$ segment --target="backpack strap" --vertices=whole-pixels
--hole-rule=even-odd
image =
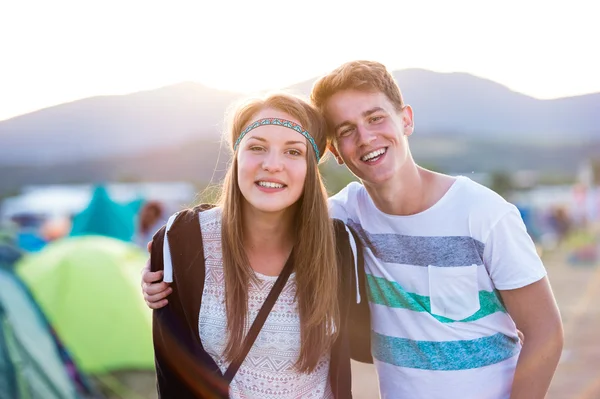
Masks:
[[[169,253],[177,267],[172,269],[173,289],[168,306],[153,311],[153,337],[157,378],[157,386],[159,397],[166,398],[174,397],[188,399],[201,397],[212,398],[228,398],[228,388],[217,365],[203,349],[198,330],[198,315],[200,310],[205,274],[203,243],[198,214],[202,209],[195,208],[179,212],[173,221],[167,235],[165,226],[156,233],[153,239],[151,258],[151,271],[163,270],[164,260],[164,241],[168,241]]]
[[[197,320],[201,305],[206,273],[202,232],[200,226],[199,213],[214,207],[211,205],[201,205],[192,209],[181,212],[176,217],[170,230],[166,232],[164,246],[168,248],[162,252],[169,252],[172,263],[179,266],[172,268],[174,285],[173,289],[178,290],[185,295],[180,295],[183,309],[186,310],[186,318],[189,322],[190,329],[200,345],[199,328]],[[164,262],[166,270],[167,264],[165,258]]]
[[[348,314],[346,330],[349,334],[350,352],[352,359],[367,363],[373,363],[371,352],[370,342],[371,336],[370,311],[367,290],[367,285],[365,269],[363,244],[355,230],[339,220],[333,219],[336,235],[336,244],[341,262],[342,275],[347,279],[351,278],[349,292],[343,291]]]

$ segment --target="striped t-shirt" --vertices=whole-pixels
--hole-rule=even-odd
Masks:
[[[357,231],[364,248],[365,264],[372,321],[372,352],[379,377],[381,397],[399,399],[499,399],[508,398],[520,349],[515,325],[503,305],[498,291],[519,288],[540,280],[546,275],[545,269],[527,232],[517,209],[497,194],[465,177],[458,177],[446,194],[432,207],[418,214],[407,216],[388,215],[378,210],[362,185],[354,182],[330,199],[331,216],[343,220]]]

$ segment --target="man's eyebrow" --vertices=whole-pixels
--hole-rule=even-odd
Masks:
[[[364,117],[366,117],[376,112],[381,111],[386,111],[381,107],[375,107],[373,108],[363,112],[362,115]]]
[[[376,107],[372,108],[363,112],[362,113],[362,117],[366,117],[376,112],[382,111],[386,112],[385,111],[382,107]],[[339,124],[334,127],[334,131],[338,131],[341,128],[347,125],[351,125],[353,124],[349,121],[343,121],[343,122]]]

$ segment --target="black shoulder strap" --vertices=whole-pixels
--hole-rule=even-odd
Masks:
[[[225,380],[229,383],[232,381],[239,368],[247,356],[266,320],[281,292],[285,286],[293,269],[293,251],[292,251],[283,269],[268,295],[246,336],[244,342],[243,350],[240,353],[232,362],[226,371],[224,375]]]
[[[205,204],[183,211],[176,218],[171,229],[165,238],[168,242],[172,258],[174,283],[172,287],[179,295],[188,324],[198,345],[202,346],[199,335],[197,318],[202,304],[202,296],[205,280],[205,273],[204,250],[202,231],[200,227],[199,213],[212,207]]]
[[[170,248],[173,266],[173,289],[168,306],[153,311],[153,339],[157,380],[158,397],[169,398],[228,398],[228,386],[223,379],[219,368],[202,346],[198,331],[198,317],[201,299],[202,289],[198,290],[198,284],[204,285],[204,261],[201,231],[199,227],[198,210],[187,209],[179,213],[167,238],[164,227],[154,236],[151,258],[152,270],[164,269],[163,246],[165,238]]]
[[[350,353],[352,359],[365,363],[373,363],[371,351],[371,319],[367,288],[363,244],[356,230],[350,226],[347,226],[356,244],[357,254],[356,260],[357,264],[357,269],[358,289],[361,299],[360,303],[356,303],[355,297],[350,303],[349,331],[350,335]],[[355,283],[351,294],[356,295]]]

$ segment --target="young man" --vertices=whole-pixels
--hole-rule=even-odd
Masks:
[[[313,88],[311,99],[327,118],[332,140],[331,150],[339,164],[344,163],[363,184],[352,183],[330,199],[331,216],[343,220],[358,232],[364,251],[372,326],[372,353],[379,377],[381,398],[418,399],[456,398],[467,399],[537,399],[545,396],[560,356],[563,341],[561,320],[545,271],[516,208],[490,190],[464,177],[451,177],[421,168],[413,160],[407,139],[414,131],[413,109],[404,103],[398,85],[382,64],[366,61],[354,61],[343,65],[319,80]],[[163,306],[160,302],[153,304],[162,295],[149,295],[148,302],[151,307]],[[517,328],[523,332],[526,340],[521,348],[517,335]],[[154,291],[145,286],[146,296],[164,288],[157,286]],[[145,273],[144,281],[153,281],[156,277]]]
[[[544,398],[562,349],[562,327],[559,314],[544,269],[516,208],[488,189],[464,177],[457,178],[432,172],[417,166],[411,155],[408,138],[414,131],[413,109],[403,101],[399,87],[384,66],[375,62],[358,61],[345,64],[318,81],[310,97],[326,116],[332,136],[332,151],[339,163],[343,163],[363,182],[351,184],[330,199],[332,216],[343,220],[358,232],[364,246],[372,325],[372,352],[377,367],[382,398]],[[524,332],[525,342],[521,349],[515,327]]]

